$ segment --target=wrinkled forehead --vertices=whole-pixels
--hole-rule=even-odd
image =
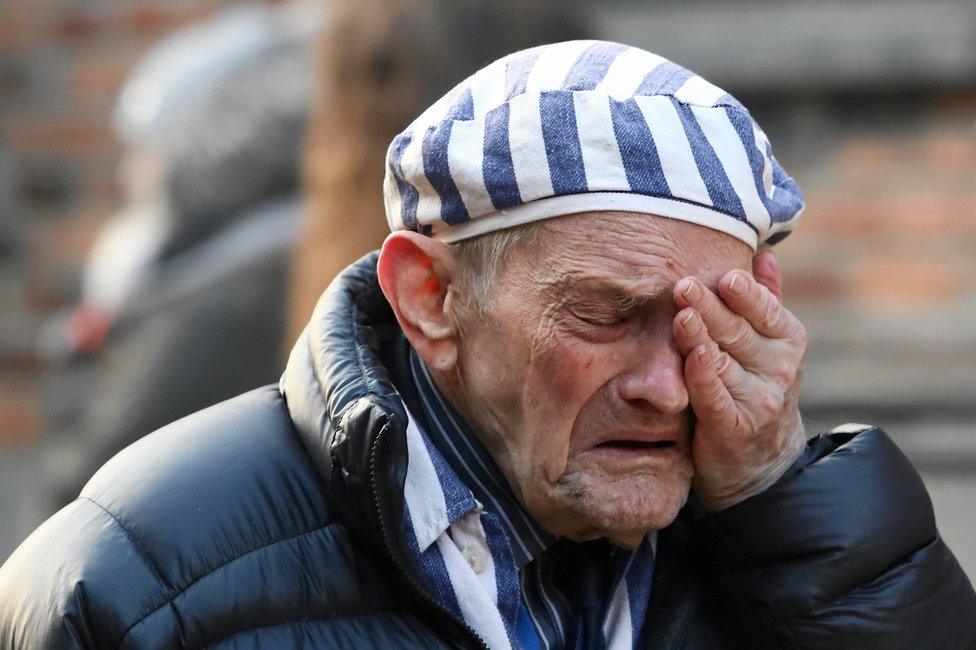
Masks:
[[[601,211],[556,217],[539,224],[534,251],[528,251],[529,263],[537,268],[540,276],[548,283],[567,287],[582,282],[598,285],[603,284],[627,288],[627,293],[641,292],[650,286],[669,285],[688,275],[695,275],[708,284],[715,284],[729,269],[750,269],[753,250],[737,238],[717,230],[680,220],[646,213]]]

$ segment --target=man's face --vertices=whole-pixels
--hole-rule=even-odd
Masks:
[[[745,244],[725,234],[690,223],[642,214],[602,212],[561,217],[540,223],[538,237],[508,260],[492,288],[486,317],[473,308],[456,314],[459,337],[457,372],[443,378],[447,388],[498,463],[515,492],[536,520],[551,532],[578,540],[607,536],[624,545],[635,546],[648,531],[669,525],[687,498],[693,471],[690,447],[692,420],[683,374],[683,360],[674,343],[671,325],[677,310],[672,298],[673,285],[682,277],[693,274],[714,289],[723,274],[733,268],[750,269],[751,252]]]

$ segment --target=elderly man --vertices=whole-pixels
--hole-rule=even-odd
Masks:
[[[75,501],[37,530],[0,571],[0,639],[5,647],[156,647],[823,648],[966,648],[976,644],[976,595],[937,533],[928,497],[915,471],[879,429],[853,424],[808,441],[796,406],[805,330],[780,302],[780,275],[771,253],[753,251],[788,234],[803,204],[795,184],[778,165],[762,132],[737,100],[692,73],[647,52],[609,42],[559,43],[513,54],[474,74],[418,118],[390,147],[385,192],[392,233],[381,251],[352,266],[330,287],[296,346],[279,387],[260,389],[187,418],[144,439],[104,466]]]

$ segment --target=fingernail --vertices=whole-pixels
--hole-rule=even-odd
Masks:
[[[694,327],[695,323],[695,312],[692,310],[688,310],[684,317],[683,316],[681,320],[681,324],[684,329],[689,332],[693,332],[693,331],[698,328]]]
[[[688,300],[691,301],[696,300],[700,294],[696,283],[688,277],[679,281],[679,293]]]
[[[746,279],[739,273],[733,273],[729,283],[729,288],[730,292],[736,295],[743,295],[746,290]]]

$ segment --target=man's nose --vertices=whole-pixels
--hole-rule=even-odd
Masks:
[[[684,360],[672,341],[668,344],[660,344],[636,351],[626,371],[621,375],[618,384],[618,393],[621,399],[640,408],[650,408],[664,414],[679,414],[688,407],[689,401],[687,389],[684,378]]]

